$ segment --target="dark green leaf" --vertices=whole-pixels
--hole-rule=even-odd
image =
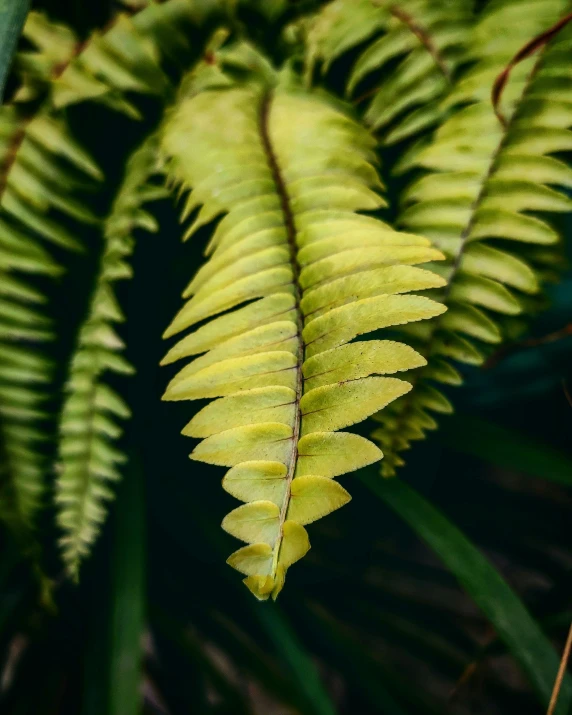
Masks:
[[[109,690],[108,715],[137,715],[141,712],[142,642],[145,614],[145,505],[141,470],[127,469],[124,481],[119,490],[115,524],[112,583],[111,633],[109,662]]]
[[[308,654],[299,642],[294,632],[279,607],[273,603],[256,604],[256,613],[263,627],[274,644],[277,651],[289,669],[297,687],[304,696],[312,709],[307,711],[313,715],[335,715],[336,710],[322,684],[314,664]]]
[[[550,643],[518,597],[498,572],[475,546],[442,514],[419,494],[405,483],[397,479],[384,480],[373,470],[365,470],[360,476],[363,482],[409,524],[420,537],[434,550],[487,617],[522,668],[544,706],[548,704],[557,670],[559,660]],[[567,676],[562,687],[559,705],[555,715],[567,713],[572,697],[572,680]]]
[[[478,457],[495,465],[550,480],[568,486],[572,486],[572,459],[551,447],[528,436],[478,417],[456,415],[454,419],[444,422],[440,435],[443,443],[452,450]]]
[[[0,0],[0,103],[2,102],[6,79],[10,65],[30,4],[30,0]]]

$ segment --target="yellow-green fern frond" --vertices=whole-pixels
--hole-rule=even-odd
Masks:
[[[307,71],[312,74],[317,63],[324,74],[334,61],[350,51],[358,51],[347,81],[347,94],[360,102],[366,102],[365,121],[376,130],[383,130],[385,143],[394,143],[436,123],[443,113],[440,101],[452,87],[458,65],[463,56],[470,31],[473,4],[471,0],[454,0],[450,3],[431,0],[333,0],[321,10],[309,25]]]
[[[57,520],[64,534],[60,541],[62,557],[70,574],[77,578],[80,562],[89,552],[105,516],[104,502],[113,495],[108,483],[120,478],[119,466],[125,457],[114,445],[123,432],[117,421],[129,416],[129,410],[122,398],[106,383],[109,373],[129,374],[133,369],[122,356],[123,343],[112,325],[124,319],[114,293],[114,282],[131,277],[131,268],[127,260],[134,247],[134,231],[139,228],[155,232],[155,220],[141,207],[145,202],[164,196],[165,189],[148,184],[148,179],[157,169],[157,143],[151,138],[132,157],[128,163],[124,180],[104,229],[105,244],[101,264],[87,318],[80,331],[77,349],[72,359],[60,425],[59,462],[56,488]]]
[[[506,126],[496,117],[491,101],[492,84],[508,59],[492,38],[490,52],[470,70],[448,99],[453,112],[428,144],[409,153],[407,166],[428,170],[405,191],[401,226],[429,237],[448,259],[434,269],[447,280],[447,287],[434,295],[448,306],[448,312],[433,322],[407,331],[429,364],[413,377],[414,389],[377,418],[383,426],[375,435],[387,454],[383,470],[389,476],[402,461],[398,454],[436,424],[429,412],[451,412],[450,404],[431,383],[458,384],[462,379],[449,360],[478,365],[502,338],[507,319],[522,312],[530,314],[529,297],[538,293],[540,280],[550,263],[550,254],[558,253],[558,232],[541,214],[571,211],[572,200],[559,189],[572,187],[572,170],[554,155],[572,150],[572,88],[569,59],[572,33],[568,27],[532,58],[516,66],[501,100]],[[506,27],[509,18],[522,11],[522,2],[496,2],[483,19],[484,27]],[[536,30],[545,31],[570,4],[561,0],[547,0],[534,5],[545,9],[540,15],[548,24]],[[475,34],[488,34],[479,26]],[[483,53],[488,48],[481,42]]]
[[[197,413],[182,432],[202,440],[190,455],[193,459],[231,468],[222,482],[227,491],[245,503],[225,517],[222,528],[248,544],[230,556],[228,563],[246,576],[245,583],[259,599],[278,596],[288,567],[304,555],[310,546],[304,526],[347,503],[349,494],[334,478],[381,459],[382,453],[367,439],[344,430],[410,390],[409,384],[390,375],[422,365],[424,360],[407,345],[379,339],[353,342],[355,338],[387,327],[436,316],[445,309],[429,299],[407,293],[443,284],[439,277],[414,265],[442,257],[423,237],[396,232],[384,223],[357,211],[374,211],[384,204],[375,168],[372,136],[324,98],[303,93],[285,82],[272,89],[256,82],[208,90],[180,102],[166,123],[162,143],[174,179],[191,190],[184,214],[197,211],[190,230],[219,218],[207,250],[209,258],[183,292],[187,301],[166,332],[167,337],[201,324],[169,350],[164,363],[194,357],[170,382],[165,400],[217,399]]]

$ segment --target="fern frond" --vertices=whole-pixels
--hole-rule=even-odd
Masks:
[[[24,30],[24,35],[33,46],[32,50],[19,52],[17,66],[23,84],[14,96],[15,103],[22,104],[47,96],[50,107],[57,110],[86,100],[96,101],[136,119],[141,118],[139,110],[131,99],[131,95],[150,94],[165,98],[172,90],[171,81],[163,68],[164,60],[186,67],[189,60],[203,46],[200,41],[193,50],[188,28],[200,27],[205,35],[218,23],[221,10],[217,2],[190,2],[186,0],[167,0],[161,3],[139,3],[129,12],[119,12],[104,30],[95,30],[85,41],[80,41],[70,28],[49,20],[42,12],[30,12]]]
[[[283,585],[287,568],[304,555],[310,546],[304,526],[347,503],[350,495],[333,478],[381,459],[381,452],[365,438],[342,430],[362,420],[409,390],[408,383],[387,375],[422,365],[423,361],[409,346],[385,340],[353,341],[357,337],[385,327],[436,316],[444,308],[426,298],[405,294],[443,283],[439,277],[413,265],[441,258],[425,238],[396,232],[387,225],[357,211],[374,211],[384,204],[374,169],[373,137],[325,98],[303,93],[284,80],[272,89],[262,82],[215,88],[182,101],[167,120],[162,143],[174,179],[191,190],[183,215],[199,210],[187,234],[221,216],[207,250],[209,258],[184,291],[187,301],[166,332],[167,337],[202,323],[168,352],[164,364],[198,355],[173,378],[163,398],[169,400],[217,399],[195,415],[182,434],[202,439],[190,458],[230,468],[223,482],[224,489],[245,503],[225,517],[222,528],[248,544],[230,556],[228,563],[246,576],[245,583],[258,598],[276,597]]]
[[[450,2],[437,2],[433,0],[333,0],[321,10],[310,24],[308,32],[307,72],[311,77],[317,64],[324,75],[333,62],[347,53],[357,53],[349,74],[346,91],[360,103],[366,100],[365,121],[375,130],[383,130],[385,144],[395,143],[437,123],[443,112],[440,101],[451,90],[457,68],[463,56],[472,18],[472,0],[454,0]]]
[[[22,33],[32,46],[28,49],[22,50],[17,54],[15,70],[20,81],[20,85],[14,94],[12,101],[19,103],[29,102],[42,97],[50,83],[64,70],[81,49],[80,40],[69,26],[49,20],[43,12],[37,11],[29,11]]]
[[[64,123],[44,115],[38,116],[23,129],[21,117],[13,106],[0,107],[0,446],[2,454],[0,516],[18,532],[31,528],[43,488],[44,461],[41,456],[43,405],[46,398],[45,386],[52,380],[49,362],[38,349],[38,344],[52,338],[50,322],[44,312],[45,294],[36,284],[35,276],[58,276],[62,269],[41,244],[43,239],[74,250],[80,247],[75,238],[48,214],[52,209],[84,221],[92,221],[95,217],[72,195],[82,189],[86,177],[99,176],[99,171],[90,158],[69,135]]]
[[[26,102],[47,91],[51,106],[58,109],[86,100],[95,100],[134,118],[141,118],[138,109],[127,97],[127,93],[138,93],[163,95],[168,91],[170,83],[160,66],[160,52],[152,32],[143,35],[136,26],[136,18],[125,13],[119,14],[105,31],[94,31],[86,42],[81,42],[68,27],[49,21],[43,13],[31,12],[23,32],[35,49],[18,55],[18,62],[23,80],[23,87],[15,94],[15,102]]]
[[[123,343],[113,326],[124,319],[114,293],[114,282],[131,277],[131,268],[128,261],[134,246],[133,232],[139,228],[155,232],[155,220],[141,207],[145,202],[165,196],[165,189],[148,184],[149,177],[157,170],[157,145],[155,139],[150,139],[129,159],[125,177],[104,228],[104,249],[94,292],[86,319],[81,329],[76,350],[71,363],[66,397],[61,415],[58,474],[56,486],[57,520],[64,534],[60,541],[62,557],[70,574],[77,579],[80,562],[89,552],[105,516],[104,502],[114,495],[107,483],[120,478],[119,466],[124,460],[124,455],[113,445],[123,432],[117,421],[129,416],[129,409],[122,399],[108,383],[109,373],[130,374],[132,367],[122,356]]]
[[[447,101],[453,107],[450,117],[438,130],[430,143],[409,153],[407,167],[430,170],[406,189],[400,225],[430,238],[448,260],[434,269],[447,280],[447,288],[434,296],[449,306],[446,314],[421,328],[408,333],[429,364],[413,377],[414,389],[377,418],[383,427],[374,435],[386,452],[383,471],[389,477],[403,461],[398,454],[436,425],[430,412],[451,412],[451,403],[430,383],[459,385],[462,378],[449,359],[474,366],[482,363],[492,347],[503,339],[507,320],[524,312],[530,314],[530,296],[535,296],[551,255],[558,251],[559,234],[541,214],[571,211],[572,200],[557,188],[572,188],[572,169],[554,155],[572,149],[572,87],[569,64],[572,33],[567,28],[535,56],[515,68],[502,99],[506,127],[496,117],[490,98],[493,82],[507,61],[506,52],[491,35],[490,43],[479,40],[484,57],[463,77]],[[522,2],[494,2],[475,35],[487,37],[492,27],[509,28],[509,19],[522,11]],[[569,3],[556,0],[535,3],[535,10],[544,8],[539,17],[549,24],[535,29],[546,31]]]

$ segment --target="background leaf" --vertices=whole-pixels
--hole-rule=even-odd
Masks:
[[[145,533],[145,507],[144,486],[137,459],[132,456],[130,469],[119,489],[115,514],[114,547],[111,589],[110,648],[108,658],[109,677],[108,708],[109,715],[137,715],[141,712],[142,702],[141,682],[142,678],[143,639],[146,612],[145,563],[146,556]]]
[[[444,422],[440,435],[441,442],[454,451],[472,455],[492,464],[546,479],[567,486],[572,486],[572,460],[565,454],[534,438],[477,416],[459,414],[453,419]]]
[[[452,523],[418,493],[402,481],[397,479],[383,480],[371,470],[362,472],[361,477],[365,484],[405,520],[437,553],[489,619],[499,635],[505,642],[525,672],[543,704],[548,705],[559,661],[551,645],[525,607],[498,572],[488,561]],[[566,715],[572,699],[572,680],[568,676],[562,686],[560,701],[556,713],[560,715]]]
[[[315,667],[308,653],[304,650],[279,607],[273,603],[267,603],[256,608],[256,615],[284,661],[302,694],[306,697],[309,709],[307,711],[308,715],[334,715],[336,710],[321,682]]]
[[[28,11],[30,6],[30,0],[0,0],[0,103],[2,102],[6,80],[12,58]]]
[[[22,715],[102,715],[112,711],[151,715],[316,715],[465,715],[469,713],[539,715],[542,710],[529,685],[546,694],[571,616],[572,562],[569,546],[572,411],[562,395],[562,380],[572,379],[572,337],[524,349],[519,344],[490,369],[462,368],[464,387],[443,391],[453,399],[457,415],[438,419],[444,430],[413,446],[402,476],[413,496],[418,514],[374,496],[369,487],[350,476],[339,483],[352,494],[352,504],[311,525],[311,551],[293,572],[276,609],[255,601],[223,560],[236,544],[219,526],[225,514],[236,505],[220,485],[221,470],[188,460],[191,447],[178,435],[190,418],[188,405],[160,402],[170,368],[158,368],[165,349],[160,336],[177,310],[188,279],[203,263],[208,231],[201,229],[182,247],[181,228],[170,200],[150,206],[161,228],[158,240],[136,239],[133,280],[119,284],[117,296],[127,318],[119,331],[136,374],[109,383],[132,409],[133,417],[119,445],[124,453],[141,456],[126,467],[125,481],[76,586],[65,581],[55,545],[60,535],[47,499],[36,524],[42,564],[53,582],[57,612],[42,605],[36,573],[0,525],[0,712]],[[32,111],[43,96],[52,103],[52,72],[62,72],[56,95],[65,102],[65,131],[97,162],[106,178],[94,193],[78,187],[77,201],[100,217],[108,215],[129,155],[159,123],[165,97],[113,90],[117,78],[129,85],[143,58],[122,40],[129,25],[140,37],[144,56],[151,25],[164,70],[174,87],[207,47],[207,72],[228,68],[236,79],[252,74],[252,45],[279,68],[286,60],[294,73],[304,53],[299,17],[326,4],[320,1],[204,0],[128,1],[36,0],[33,9],[47,12],[48,21],[66,22],[41,49],[44,24],[31,25],[10,81],[24,78]],[[84,253],[71,253],[37,239],[48,257],[65,269],[56,282],[32,276],[28,286],[46,295],[45,312],[53,318],[57,339],[45,347],[56,368],[49,385],[48,418],[36,453],[51,458],[56,442],[53,430],[74,345],[92,293],[100,251],[100,224],[78,226],[56,208],[32,207]],[[22,190],[16,178],[32,168],[64,203],[70,196],[50,175],[53,166],[28,155],[34,122],[21,135],[17,108],[6,106],[8,141],[25,139],[8,177],[16,192],[33,202],[36,192]],[[565,0],[502,0],[516,19],[480,39],[502,50],[539,21]],[[572,276],[571,271],[549,292],[553,308],[538,315],[530,335],[537,338],[561,329],[572,316]],[[317,79],[341,97],[355,59],[368,48],[358,44]],[[391,221],[402,202],[404,180],[384,170],[391,208],[375,214]],[[425,88],[424,61],[415,63],[417,39],[407,36],[414,53],[402,55],[418,87]],[[396,68],[404,66],[398,57],[381,71],[407,103],[409,92]],[[381,150],[385,168],[405,159],[409,144],[404,133],[397,145]],[[233,6],[232,22],[210,42],[210,35],[227,7]],[[372,75],[357,91],[356,115],[370,103],[366,97]],[[572,226],[569,217],[550,217],[551,225],[565,236]],[[433,9],[434,0],[399,0],[400,7]],[[242,54],[231,51],[240,35],[250,42]],[[121,66],[107,76],[109,49]],[[449,60],[463,73],[462,48]],[[45,470],[48,497],[57,468]],[[555,280],[564,260],[545,266]],[[101,27],[104,36],[92,44],[87,33]],[[443,514],[451,515],[463,535],[444,520]],[[112,19],[119,7],[127,13],[118,23]],[[93,102],[84,93],[106,91]],[[564,53],[561,68],[569,73],[569,60]],[[438,18],[434,30],[449,32]],[[367,437],[369,427],[350,428]],[[491,0],[475,3],[478,14]],[[149,79],[157,75],[144,60]],[[548,260],[545,250],[529,254]],[[415,9],[417,24],[429,29]],[[541,630],[555,642],[553,651]]]

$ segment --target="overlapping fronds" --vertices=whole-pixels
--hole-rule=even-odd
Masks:
[[[323,98],[303,93],[284,82],[270,90],[261,82],[212,89],[183,100],[167,121],[162,140],[173,178],[191,190],[184,215],[199,209],[189,231],[222,215],[207,249],[209,258],[184,291],[187,301],[165,334],[169,337],[201,323],[168,352],[165,363],[198,355],[173,378],[164,396],[168,401],[218,398],[196,414],[182,434],[201,439],[191,458],[231,468],[222,482],[227,491],[245,503],[225,517],[222,528],[248,544],[231,555],[227,562],[246,576],[245,583],[258,598],[276,597],[283,585],[286,569],[306,553],[309,543],[305,525],[344,505],[351,497],[333,478],[381,459],[382,453],[366,438],[341,430],[362,420],[409,390],[409,383],[385,375],[420,366],[424,361],[407,345],[384,340],[352,341],[357,337],[385,327],[436,316],[444,309],[427,298],[405,294],[442,284],[440,277],[413,265],[441,258],[426,239],[394,231],[382,222],[356,211],[373,211],[384,204],[374,168],[371,135]]]
[[[18,533],[30,529],[43,492],[45,467],[41,445],[46,433],[42,406],[48,396],[47,385],[52,381],[49,362],[37,346],[52,337],[49,322],[44,312],[45,294],[35,276],[57,276],[62,270],[41,243],[47,241],[72,250],[80,249],[79,242],[57,217],[63,214],[81,222],[94,222],[95,217],[82,199],[81,190],[87,180],[102,179],[98,167],[72,137],[63,113],[53,110],[51,87],[61,81],[68,90],[57,89],[55,96],[62,105],[62,94],[71,102],[73,81],[63,77],[83,47],[67,27],[48,21],[42,14],[31,12],[25,27],[25,35],[35,48],[19,54],[18,63],[23,83],[11,104],[0,108],[0,427],[1,481],[0,516]],[[84,86],[91,86],[82,75],[75,92],[75,102],[86,96]],[[118,89],[127,88],[125,77],[116,71],[111,75],[114,82],[122,82],[110,95],[117,97]],[[95,56],[109,73],[114,65],[101,49]],[[120,58],[115,62],[121,70]]]
[[[448,260],[434,269],[447,280],[447,287],[435,296],[448,306],[448,312],[431,323],[408,333],[429,364],[413,377],[414,389],[377,418],[383,427],[375,435],[386,452],[383,470],[389,476],[402,461],[398,454],[436,424],[429,412],[450,412],[450,403],[429,383],[458,384],[462,378],[448,359],[467,364],[481,364],[492,347],[502,340],[506,317],[520,314],[529,296],[538,293],[540,277],[551,252],[557,252],[558,232],[540,215],[571,210],[572,200],[558,188],[572,188],[572,170],[554,155],[572,149],[572,86],[569,61],[572,35],[568,28],[530,58],[515,67],[501,100],[503,122],[496,115],[490,98],[494,81],[510,57],[491,28],[505,28],[508,37],[513,32],[510,17],[526,17],[525,28],[530,31],[534,15],[537,33],[546,30],[570,4],[559,0],[547,0],[535,3],[529,17],[525,15],[522,2],[494,2],[476,31],[482,59],[467,73],[447,100],[452,113],[428,144],[409,153],[405,165],[430,171],[416,180],[405,193],[401,225],[431,238]],[[535,248],[543,264],[535,264]]]
[[[471,0],[455,0],[448,2],[429,0],[333,0],[322,9],[309,24],[307,70],[312,75],[316,64],[324,74],[335,60],[347,53],[356,54],[346,84],[347,95],[366,104],[365,121],[376,130],[382,131],[386,144],[394,143],[436,123],[444,111],[440,101],[452,87],[457,67],[463,56],[470,31],[473,4]]]
[[[189,52],[189,38],[183,33],[189,22],[200,22],[212,12],[212,4],[171,0],[160,5],[154,3],[132,16],[122,13],[102,32],[95,32],[87,41],[80,41],[68,27],[48,20],[42,13],[30,12],[23,32],[32,47],[18,54],[16,67],[21,83],[10,104],[0,108],[0,408],[1,516],[14,527],[30,525],[41,493],[43,467],[38,443],[43,438],[41,406],[48,394],[44,388],[50,381],[49,365],[35,344],[33,351],[25,342],[36,343],[50,338],[49,325],[40,305],[45,302],[44,292],[28,276],[59,275],[61,269],[42,245],[44,240],[72,250],[81,248],[73,231],[63,225],[61,214],[83,222],[96,221],[81,191],[86,181],[101,180],[101,171],[85,151],[73,140],[64,110],[67,106],[86,100],[95,100],[135,118],[140,115],[131,97],[137,93],[153,93],[165,97],[171,85],[161,67],[162,56],[179,57]]]
[[[61,416],[58,473],[56,489],[56,500],[58,507],[58,524],[65,533],[60,542],[63,559],[70,574],[77,578],[80,562],[89,552],[105,516],[104,502],[114,495],[107,483],[120,477],[119,466],[125,458],[114,444],[123,432],[117,421],[129,417],[129,409],[123,400],[108,383],[110,373],[128,374],[132,372],[131,365],[120,355],[124,345],[113,326],[124,319],[114,293],[114,282],[131,277],[131,268],[127,260],[133,251],[135,229],[142,228],[149,231],[156,231],[155,220],[141,207],[145,202],[165,196],[165,189],[148,183],[149,178],[157,169],[157,143],[150,138],[132,157],[128,163],[125,177],[104,228],[104,251],[87,317],[81,328],[77,347],[71,363],[66,396]]]
[[[0,112],[0,387],[1,513],[6,522],[19,531],[31,526],[42,490],[41,425],[45,387],[51,380],[49,364],[37,345],[51,338],[51,330],[43,305],[46,301],[44,289],[35,277],[59,275],[61,268],[42,244],[44,240],[77,249],[77,240],[53,219],[50,213],[54,209],[80,220],[93,221],[91,213],[74,197],[86,179],[99,176],[99,170],[87,154],[69,135],[63,123],[45,116],[38,117],[24,135],[20,127],[20,118],[12,107],[1,107]]]

